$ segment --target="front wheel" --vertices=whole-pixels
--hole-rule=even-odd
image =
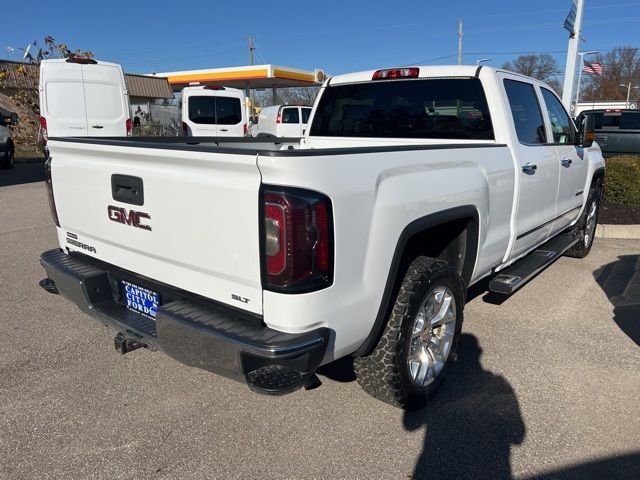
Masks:
[[[595,235],[596,228],[602,190],[600,180],[591,186],[585,207],[579,220],[573,228],[571,232],[574,236],[578,238],[578,242],[569,249],[565,254],[570,257],[579,258],[583,258],[588,255],[592,247]]]
[[[354,359],[354,368],[358,382],[366,392],[387,403],[406,409],[422,408],[441,382],[450,364],[455,359],[455,349],[462,327],[464,299],[462,280],[453,267],[446,263],[432,258],[421,256],[412,261],[403,279],[384,332],[373,352],[369,356]]]

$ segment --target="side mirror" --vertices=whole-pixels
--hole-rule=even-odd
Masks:
[[[582,118],[579,129],[578,142],[578,146],[586,148],[591,147],[594,141],[595,137],[595,115],[584,115]]]

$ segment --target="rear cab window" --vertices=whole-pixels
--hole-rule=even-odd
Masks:
[[[485,94],[480,80],[473,77],[454,77],[450,78],[427,78],[366,82],[330,86],[325,89],[317,106],[309,136],[400,138],[494,140],[494,134]]]
[[[612,130],[616,129],[625,130],[640,130],[640,111],[612,111],[610,112],[602,112],[584,113],[580,115],[593,115],[595,118],[595,130]]]

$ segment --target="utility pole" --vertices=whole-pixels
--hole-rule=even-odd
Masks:
[[[245,96],[249,98],[251,106],[248,110],[250,115],[248,116],[253,117],[254,110],[255,106],[255,101],[253,91],[249,87],[248,81],[245,92]],[[249,64],[254,66],[254,49],[255,51],[254,36],[250,34],[248,39],[249,59]]]
[[[458,23],[458,44],[457,61],[458,65],[462,65],[463,34],[463,22],[459,18]]]
[[[575,20],[573,26],[573,30],[570,34],[563,89],[562,102],[567,110],[571,112],[570,108],[573,96],[573,92],[576,66],[583,17],[584,7],[584,0],[573,0],[576,7]]]
[[[625,87],[627,88],[627,92],[625,109],[629,109],[630,105],[630,97],[631,89],[639,89],[640,87],[640,86],[633,86],[631,82],[627,83],[629,84],[620,84],[620,86]]]
[[[254,65],[254,49],[255,51],[254,39],[253,35],[249,35],[249,41],[248,45],[249,51],[249,63],[250,65]]]

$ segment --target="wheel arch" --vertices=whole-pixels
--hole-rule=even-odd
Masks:
[[[465,205],[448,209],[415,219],[405,227],[398,238],[386,280],[382,298],[371,331],[363,343],[353,355],[358,356],[366,356],[373,350],[384,330],[394,298],[407,266],[416,255],[424,254],[445,260],[453,264],[463,280],[466,287],[469,283],[476,263],[479,239],[479,213],[474,205]]]

